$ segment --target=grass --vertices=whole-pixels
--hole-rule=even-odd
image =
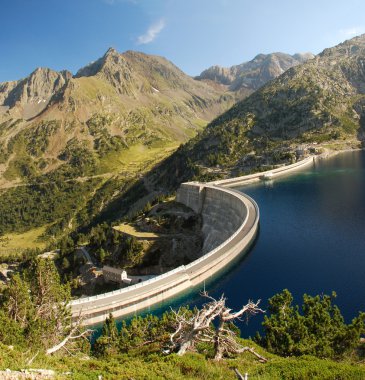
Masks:
[[[42,249],[46,247],[46,242],[40,240],[40,238],[45,231],[48,225],[32,229],[23,233],[9,233],[5,234],[0,237],[0,254],[10,251],[17,250],[21,251],[26,249],[30,249],[38,248]]]
[[[166,356],[157,351],[150,351],[146,349],[132,350],[126,354],[114,354],[104,358],[98,359],[80,354],[73,357],[56,355],[49,357],[39,354],[34,360],[30,367],[37,368],[52,369],[56,371],[58,379],[96,380],[101,375],[104,380],[111,379],[196,379],[211,380],[222,379],[233,380],[237,377],[232,369],[237,368],[243,376],[247,372],[249,380],[308,380],[355,380],[365,379],[365,366],[361,364],[352,364],[321,359],[309,356],[284,358],[268,353],[251,341],[244,341],[243,344],[252,347],[262,355],[269,359],[265,364],[260,363],[249,353],[245,353],[233,358],[215,362],[202,354],[194,353],[188,353],[181,357],[174,354]],[[0,344],[0,369],[8,368],[15,370],[29,367],[26,363],[34,354],[29,350],[22,351],[16,347],[12,349]]]
[[[151,232],[147,232],[137,231],[134,226],[127,224],[124,223],[113,227],[115,230],[126,234],[130,236],[133,236],[137,238],[142,238],[156,239],[162,235]]]
[[[194,124],[196,128],[187,128],[185,129],[185,133],[189,140],[193,138],[197,135],[197,133],[201,131],[207,126],[208,123],[209,122],[205,120],[200,118],[195,118],[197,119],[193,120],[193,124]]]
[[[98,171],[101,173],[109,172],[127,172],[130,174],[134,174],[145,171],[151,168],[160,161],[174,152],[180,144],[168,142],[170,143],[158,144],[151,147],[148,147],[142,144],[136,144],[123,151],[115,152],[105,155],[101,161]]]
[[[14,143],[13,150],[15,152],[15,156],[8,164],[7,170],[3,173],[3,177],[7,180],[11,181],[20,178],[22,174],[20,168],[23,164],[25,165],[30,162],[29,156],[26,151],[26,147],[23,140],[20,139]]]
[[[118,95],[113,87],[107,82],[97,77],[90,76],[92,77],[86,77],[74,78],[73,81],[78,85],[75,89],[76,96],[87,99],[94,100],[101,94],[106,95],[116,103],[120,103]]]

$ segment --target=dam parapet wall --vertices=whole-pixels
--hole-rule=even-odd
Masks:
[[[233,187],[247,184],[259,181],[266,177],[267,179],[271,178],[273,179],[285,175],[292,173],[293,171],[297,171],[305,168],[312,165],[315,160],[315,156],[310,156],[302,160],[289,165],[284,165],[275,169],[265,171],[238,177],[231,178],[209,182],[208,185],[212,185],[226,187]]]

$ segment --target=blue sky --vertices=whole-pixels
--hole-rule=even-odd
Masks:
[[[111,46],[122,52],[126,50],[136,50],[164,56],[190,75],[197,75],[204,69],[215,64],[229,66],[250,60],[257,54],[278,51],[291,53],[311,51],[315,53],[361,33],[365,33],[365,2],[361,0],[339,1],[335,0],[180,0],[1,0],[0,67],[0,82],[18,79],[27,75],[37,67],[49,67],[56,70],[67,69],[75,73],[77,69],[98,58]]]

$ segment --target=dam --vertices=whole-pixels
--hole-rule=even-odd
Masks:
[[[90,325],[103,322],[110,312],[116,318],[133,313],[165,300],[201,283],[224,267],[245,249],[255,238],[259,221],[259,212],[257,204],[248,196],[230,189],[196,183],[186,183],[181,185],[177,193],[177,201],[182,203],[203,215],[203,231],[204,241],[202,255],[199,259],[146,281],[128,287],[103,294],[71,301],[72,316],[76,318],[81,314],[84,319],[83,324]]]
[[[252,175],[208,183],[191,182],[182,184],[178,190],[176,200],[201,214],[203,220],[202,231],[204,240],[201,257],[187,265],[183,265],[170,271],[143,282],[125,288],[94,296],[82,298],[70,302],[73,319],[83,315],[83,325],[101,324],[110,313],[116,318],[136,312],[154,305],[202,283],[218,272],[239,255],[248,249],[256,236],[259,224],[259,209],[255,201],[248,196],[228,187],[247,182],[258,181],[265,172]],[[270,171],[272,176],[277,176],[313,163],[313,158],[311,157],[300,162]]]

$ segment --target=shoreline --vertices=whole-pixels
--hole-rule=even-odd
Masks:
[[[293,171],[296,171],[313,164],[316,156],[311,155],[303,159],[292,164],[282,166],[275,169],[259,172],[252,174],[220,180],[209,182],[206,184],[219,187],[230,187],[241,186],[246,184],[250,184],[256,182],[269,179],[273,179],[283,175],[285,175]]]
[[[331,158],[339,154],[348,152],[365,151],[365,147],[363,148],[348,148],[336,150],[331,150],[331,149],[318,146],[319,148],[327,150],[321,154],[315,155],[310,155],[297,162],[293,164],[287,164],[275,169],[257,172],[255,173],[237,177],[228,178],[221,180],[212,181],[207,183],[214,186],[231,187],[248,185],[256,182],[264,180],[270,178],[262,178],[267,174],[272,174],[272,180],[280,176],[288,175],[292,172],[303,169],[311,164],[318,160],[322,160]]]
[[[365,147],[363,148],[350,148],[335,150],[331,150],[327,148],[322,148],[327,150],[329,150],[315,157],[319,159],[325,159],[333,157],[337,155],[338,154],[349,152],[364,151],[365,151]]]

